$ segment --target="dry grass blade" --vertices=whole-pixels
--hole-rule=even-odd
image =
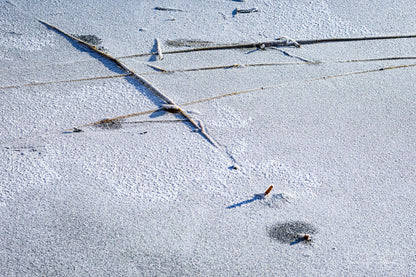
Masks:
[[[167,51],[163,54],[172,54],[193,52],[204,51],[225,50],[230,49],[253,48],[281,47],[290,46],[294,44],[288,40],[275,40],[277,41],[272,41],[253,43],[241,43],[225,45],[210,46],[179,50],[171,51]],[[310,40],[296,40],[296,43],[300,45],[306,45],[324,43],[343,42],[360,41],[383,40],[395,39],[416,38],[416,34],[409,35],[382,36],[366,37],[344,38],[314,39]],[[153,55],[157,55],[157,51],[156,53],[147,53],[121,56],[117,58],[119,59],[132,58],[137,57]]]
[[[153,69],[159,72],[168,72],[168,71],[160,67],[154,65],[148,64],[146,65]]]
[[[338,63],[346,63],[359,62],[363,62],[382,61],[386,61],[403,60],[407,60],[416,59],[416,57],[414,56],[405,56],[401,57],[393,57],[375,58],[359,59],[343,60],[335,61]]]
[[[278,66],[295,65],[315,65],[319,64],[340,63],[354,63],[365,62],[384,61],[405,60],[409,60],[416,59],[416,57],[408,56],[406,57],[391,57],[379,58],[357,59],[346,60],[328,61],[311,61],[307,60],[300,62],[287,62],[265,63],[236,64],[204,67],[181,69],[166,70],[162,69],[158,70],[160,72],[154,73],[156,72],[148,73],[144,73],[142,74],[147,75],[164,73],[187,72],[200,71],[211,70],[239,68],[252,67]]]
[[[176,8],[162,7],[157,6],[156,8],[155,6],[155,10],[162,11],[180,12],[185,12],[184,10]]]

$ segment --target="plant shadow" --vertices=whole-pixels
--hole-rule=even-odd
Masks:
[[[157,42],[155,39],[155,42],[152,49],[151,48],[151,53],[156,53],[158,50],[157,46]],[[154,62],[157,61],[157,55],[151,55],[148,61],[150,62]]]
[[[254,202],[254,201],[262,199],[263,198],[257,195],[256,195],[252,198],[247,200],[231,205],[225,208],[230,209],[240,207],[240,206],[248,204]]]
[[[162,116],[166,114],[167,112],[165,110],[161,109],[162,110],[153,111],[155,112],[151,113],[149,117],[152,118],[157,118]]]

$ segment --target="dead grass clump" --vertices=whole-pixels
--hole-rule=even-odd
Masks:
[[[122,120],[118,119],[104,119],[93,125],[96,127],[103,129],[118,129],[122,128]]]
[[[92,45],[98,46],[99,45],[102,43],[102,39],[94,35],[74,35],[75,37]]]
[[[95,35],[72,35],[75,37],[89,44],[94,46],[99,50],[105,52],[107,51],[104,47],[100,46],[102,42],[102,39]]]

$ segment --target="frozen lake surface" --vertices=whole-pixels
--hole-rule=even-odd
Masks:
[[[287,46],[231,49],[218,49],[225,45],[276,41],[282,37],[303,40],[404,35],[414,34],[416,26],[412,1],[280,1],[232,0],[190,1],[58,1],[0,0],[0,276],[321,276],[411,276],[416,274],[415,200],[416,165],[416,38],[405,38],[307,44],[297,48],[291,40]],[[160,109],[166,102],[115,63],[40,22],[39,19],[92,44],[144,78],[180,108],[180,112]],[[216,51],[187,51],[199,47],[217,47]],[[265,197],[258,196],[271,185],[274,189]],[[148,53],[162,51],[163,58]]]

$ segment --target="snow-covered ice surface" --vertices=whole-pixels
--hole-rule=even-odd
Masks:
[[[142,75],[176,103],[206,131],[219,147],[213,145],[179,114],[156,111],[164,102],[133,78],[113,63],[40,23],[38,17],[71,34],[97,36],[101,41],[100,47],[116,58],[155,51],[155,38],[159,40],[164,51],[190,48],[179,44],[184,42],[197,46],[269,41],[285,36],[296,39],[411,34],[416,28],[413,1],[278,1],[232,0],[190,1],[55,1],[0,0],[0,7],[0,244],[0,276],[268,276],[411,276],[416,274],[415,200],[416,196],[416,97],[415,88],[416,66],[382,70],[377,69],[416,64],[416,59],[344,62],[349,60],[394,57],[415,57],[416,38],[332,43],[264,49],[241,49],[165,54],[163,61],[151,56],[120,58],[129,68]],[[87,125],[101,120],[141,112],[110,124]],[[271,185],[275,186],[268,198],[254,197]],[[232,13],[237,9],[258,8],[254,13]],[[71,132],[75,126],[83,132]],[[148,65],[170,71],[162,72]],[[301,239],[309,234],[311,241]],[[155,7],[178,9],[169,11]]]

